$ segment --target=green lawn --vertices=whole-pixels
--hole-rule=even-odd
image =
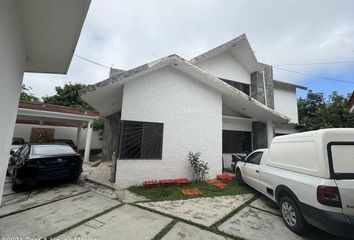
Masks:
[[[216,187],[204,182],[191,183],[193,184],[184,187],[158,188],[149,189],[145,190],[143,187],[137,186],[133,186],[127,189],[136,194],[141,195],[149,199],[154,201],[169,200],[173,200],[193,198],[200,197],[211,197],[220,196],[235,195],[249,193],[251,190],[247,187],[238,185],[236,182],[232,181],[232,182],[222,189],[217,189]],[[180,189],[185,189],[196,188],[201,190],[203,194],[196,196],[184,196]]]

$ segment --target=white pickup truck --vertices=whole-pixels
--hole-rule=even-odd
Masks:
[[[253,152],[243,161],[236,162],[236,178],[240,184],[246,183],[274,201],[279,204],[283,219],[288,228],[300,235],[306,233],[310,224],[337,236],[350,238],[354,238],[354,129],[327,129],[287,135],[274,138],[269,149],[260,149]]]

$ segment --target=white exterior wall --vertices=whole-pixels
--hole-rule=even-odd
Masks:
[[[291,123],[298,123],[298,111],[297,104],[296,89],[295,87],[277,86],[275,87],[274,88],[274,106],[275,110],[291,119]]]
[[[0,190],[0,203],[3,190],[11,143],[17,112],[17,107],[22,84],[25,65],[25,58],[24,45],[21,27],[19,22],[17,9],[16,5],[16,1],[10,0],[2,0],[0,3],[0,85],[0,110],[1,114],[0,121]]]
[[[208,162],[209,170],[209,177],[213,178],[222,171],[222,99],[220,94],[172,67],[166,67],[162,69],[146,75],[139,79],[133,80],[124,85],[122,111],[121,120],[130,120],[154,122],[161,122],[164,124],[163,135],[162,160],[118,160],[117,164],[116,181],[118,187],[123,188],[133,185],[141,185],[145,180],[169,178],[192,177],[192,169],[187,161],[187,155],[189,151],[201,153],[201,159]]]
[[[15,127],[13,136],[16,137],[22,137],[27,142],[31,141],[30,140],[31,132],[33,127],[36,128],[54,128],[55,130],[54,134],[54,138],[61,139],[69,139],[73,140],[76,145],[77,143],[77,136],[78,128],[74,127],[52,126],[41,125],[21,124],[16,124]],[[99,131],[93,131],[91,143],[91,149],[101,149],[102,147],[102,141],[100,140]],[[80,150],[85,148],[85,142],[87,130],[87,128],[81,130],[79,145],[78,148]]]
[[[233,119],[225,117],[223,117],[223,124],[222,129],[224,130],[239,131],[243,131],[252,132],[252,122],[247,120],[243,120]]]
[[[226,52],[221,54],[214,56],[196,64],[196,65],[212,75],[230,80],[232,80],[243,83],[250,84],[250,74],[242,65],[239,61],[228,52]]]

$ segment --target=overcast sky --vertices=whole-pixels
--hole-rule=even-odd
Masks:
[[[114,68],[129,69],[145,63],[174,53],[189,59],[236,37],[245,32],[255,53],[258,61],[273,65],[296,63],[327,62],[338,61],[354,61],[354,0],[280,0],[276,1],[230,0],[131,0],[127,1],[109,0],[92,0],[90,8],[76,49],[75,54]],[[335,91],[345,94],[354,90],[354,63],[346,64],[296,66],[281,66],[284,68],[346,81],[351,81],[353,84],[313,78],[274,69],[274,78],[283,81],[292,82],[306,86],[314,91],[328,93]],[[32,92],[38,96],[53,95],[55,86],[62,85],[66,82],[92,84],[107,78],[109,69],[88,62],[74,56],[67,75],[41,74],[25,73],[24,83],[32,88]],[[298,96],[304,96],[304,91],[298,91]]]

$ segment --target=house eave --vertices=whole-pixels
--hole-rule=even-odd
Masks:
[[[20,24],[22,28],[26,55],[26,59],[25,72],[32,72],[66,74],[68,70],[71,61],[87,14],[91,0],[77,0],[73,1],[67,0],[56,1],[40,0],[16,0]]]
[[[233,106],[236,110],[242,113],[242,111],[247,112],[252,118],[265,122],[268,118],[275,122],[288,122],[291,120],[283,115],[264,105],[237,89],[229,85],[216,77],[211,75],[188,61],[176,55],[171,55],[159,60],[146,64],[140,66],[131,70],[126,71],[100,82],[90,86],[80,92],[80,96],[91,105],[94,107],[94,100],[89,97],[94,92],[100,91],[100,89],[113,87],[113,85],[120,87],[130,80],[138,77],[142,75],[169,65],[180,70],[189,75],[197,79],[212,88],[221,93],[225,101],[230,101],[236,103]],[[106,115],[100,111],[100,109],[95,109],[103,115]],[[104,96],[101,97],[103,102]]]
[[[273,80],[274,84],[276,85],[288,87],[292,87],[303,90],[307,90],[308,89],[307,87],[295,84],[281,81],[277,80]]]

